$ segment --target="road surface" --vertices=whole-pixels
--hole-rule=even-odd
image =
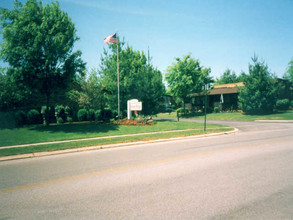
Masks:
[[[239,132],[233,134],[218,136],[139,145],[120,148],[75,153],[19,160],[0,162],[0,219],[293,219],[293,123],[228,122],[219,123],[239,128]]]

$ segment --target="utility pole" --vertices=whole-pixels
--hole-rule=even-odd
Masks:
[[[204,89],[205,87],[205,106],[204,121],[204,132],[206,132],[206,120],[207,106],[207,96],[208,88],[208,84],[205,84]]]

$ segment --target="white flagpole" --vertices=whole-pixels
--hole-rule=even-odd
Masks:
[[[118,31],[116,32],[117,42],[117,80],[118,96],[118,121],[120,118],[120,93],[119,78],[119,44],[118,35]]]

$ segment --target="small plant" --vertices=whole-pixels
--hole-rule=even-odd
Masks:
[[[78,120],[81,121],[86,121],[87,119],[87,110],[85,109],[80,109],[77,114],[78,114]]]
[[[220,111],[219,107],[215,107],[214,109],[214,113],[219,113]]]
[[[283,110],[288,110],[290,105],[290,103],[289,99],[280,99],[282,100],[277,100],[276,104],[276,108],[277,110],[281,110],[285,111]]]
[[[89,109],[87,112],[87,120],[90,121],[94,121],[95,119],[95,113],[94,109]]]
[[[113,114],[111,110],[112,109],[105,109],[101,111],[101,116],[103,121],[108,122],[109,122],[112,117],[113,119]]]
[[[102,110],[96,110],[95,113],[95,120],[97,121],[101,121],[102,120],[101,111]]]
[[[42,119],[41,114],[35,109],[33,109],[29,111],[27,115],[28,123],[31,124],[40,124],[42,123]]]
[[[64,122],[65,121],[61,118],[63,117],[58,117],[57,120],[57,124],[63,124]]]
[[[14,116],[15,122],[17,126],[25,125],[27,123],[27,119],[26,115],[24,111],[17,111]]]
[[[65,109],[63,105],[57,105],[55,108],[55,115],[57,123],[58,124],[59,122],[57,121],[60,121],[59,118],[62,118],[63,122],[63,124],[66,120],[66,116]]]

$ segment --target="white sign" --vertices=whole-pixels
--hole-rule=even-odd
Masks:
[[[131,111],[141,111],[142,109],[142,102],[140,102],[136,99],[131,99],[133,100],[128,100],[127,103],[127,111],[128,119],[132,118],[131,117]]]

